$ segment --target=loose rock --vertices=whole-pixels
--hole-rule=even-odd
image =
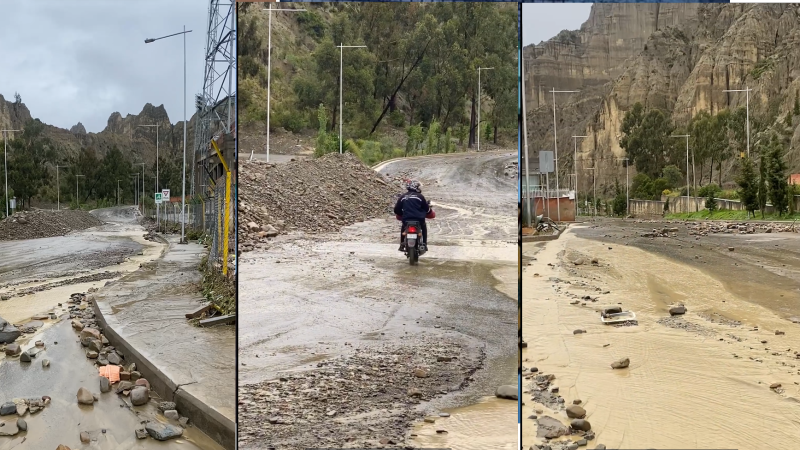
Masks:
[[[623,358],[617,361],[616,361],[611,364],[612,369],[621,369],[629,367],[630,362],[629,358]]]

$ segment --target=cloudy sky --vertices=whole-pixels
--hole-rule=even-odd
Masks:
[[[145,103],[164,104],[172,124],[183,119],[183,39],[179,35],[145,45],[144,38],[159,37],[182,31],[184,26],[193,32],[186,35],[187,85],[187,118],[194,112],[194,95],[202,91],[208,4],[206,0],[139,0],[135,1],[109,0],[64,1],[60,0],[3,0],[0,4],[0,41],[2,49],[0,60],[0,94],[12,102],[17,91],[33,116],[49,124],[68,129],[80,121],[90,133],[104,130],[110,113],[117,111],[123,115],[139,113]]]
[[[529,3],[522,6],[522,36],[523,46],[540,43],[553,37],[563,30],[578,30],[583,22],[588,19],[592,3],[537,3],[533,4]]]

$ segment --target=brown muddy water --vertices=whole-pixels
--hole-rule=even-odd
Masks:
[[[795,235],[710,236],[699,239],[680,233],[677,239],[638,239],[632,224],[597,227],[574,227],[557,240],[543,245],[523,274],[523,337],[529,345],[522,353],[523,365],[556,376],[555,382],[567,404],[579,398],[596,435],[589,448],[601,443],[610,448],[726,448],[768,449],[800,447],[797,405],[800,394],[800,367],[796,353],[800,348],[800,326],[787,319],[800,313],[800,307],[791,288],[797,268],[790,265],[798,249]],[[538,409],[569,424],[564,412],[554,412],[531,401],[529,393],[523,393],[523,446],[542,442],[536,436],[536,420],[526,418]],[[599,309],[615,304],[637,313],[638,327],[613,327],[600,324]],[[668,307],[680,301],[689,309],[683,317],[669,318]],[[610,363],[625,356],[631,360],[629,369],[612,370]],[[577,257],[598,258],[599,265],[573,265]],[[569,303],[586,294],[599,299],[595,302]],[[586,334],[573,335],[575,329],[586,329]],[[523,380],[523,392],[530,387],[530,381]]]

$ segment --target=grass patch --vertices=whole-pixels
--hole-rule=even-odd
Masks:
[[[756,215],[755,219],[751,218],[747,219],[747,211],[720,210],[710,213],[706,210],[695,212],[666,214],[665,219],[692,220],[718,220],[735,221],[758,220],[762,220],[760,212],[756,211]],[[796,220],[800,219],[800,213],[790,214],[786,214],[780,217],[776,214],[766,214],[763,220],[773,221],[780,220]]]

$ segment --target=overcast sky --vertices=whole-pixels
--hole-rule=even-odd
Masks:
[[[524,3],[522,7],[522,38],[523,46],[538,44],[555,36],[562,30],[578,30],[583,23],[588,19],[592,4],[588,3]]]
[[[187,84],[187,119],[194,113],[194,95],[202,91],[208,4],[206,0],[139,0],[135,1],[107,0],[64,1],[60,0],[1,0],[0,5],[0,49],[0,94],[12,102],[17,91],[33,116],[49,124],[68,129],[80,121],[90,133],[103,131],[111,112],[138,114],[146,103],[165,106],[172,124],[183,119],[183,39],[179,35],[145,45],[144,39],[160,37],[182,31],[184,26],[193,32],[186,34]]]

